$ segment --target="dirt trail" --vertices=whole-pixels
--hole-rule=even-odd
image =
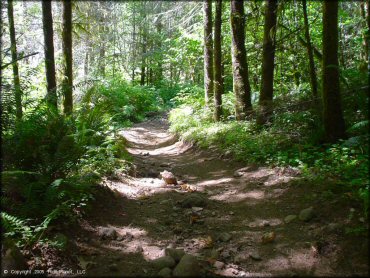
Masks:
[[[167,131],[167,119],[158,117],[123,131],[121,135],[127,139],[129,152],[133,155],[136,168],[136,177],[121,176],[105,181],[105,186],[98,193],[92,209],[71,236],[75,237],[76,251],[73,257],[80,262],[79,266],[87,269],[87,274],[97,276],[153,276],[157,274],[149,261],[163,255],[164,248],[170,245],[180,248],[199,257],[207,275],[246,276],[261,276],[322,275],[327,276],[366,275],[368,270],[367,260],[368,256],[367,239],[356,236],[344,235],[343,228],[351,221],[348,217],[351,208],[344,201],[334,202],[320,198],[320,189],[305,184],[292,169],[270,168],[243,165],[228,158],[220,158],[216,150],[203,151],[179,141]],[[164,170],[170,171],[189,186],[166,186],[157,175]],[[283,222],[287,215],[298,215],[301,210],[313,206],[315,217],[306,222],[296,219],[289,223]],[[198,196],[206,202],[200,205],[199,217],[192,218],[192,209],[184,207],[184,201],[191,196]],[[272,232],[277,236],[272,242],[262,243],[262,236]],[[218,269],[212,266],[215,257],[226,265]],[[106,239],[102,238],[102,231],[108,232]],[[109,234],[113,229],[117,235]],[[234,172],[245,167],[241,172]]]

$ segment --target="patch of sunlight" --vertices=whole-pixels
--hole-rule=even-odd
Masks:
[[[294,179],[296,179],[295,177],[283,176],[279,176],[281,177],[274,175],[270,175],[266,181],[265,181],[263,185],[266,186],[271,186],[285,184],[289,182]]]
[[[287,188],[283,188],[285,189],[279,188],[275,188],[277,189],[272,190],[272,192],[267,194],[267,197],[270,198],[276,198],[281,196],[289,189]]]
[[[154,156],[161,155],[177,155],[185,152],[191,148],[192,146],[191,144],[181,141],[176,142],[176,143],[166,147],[158,148],[152,151],[147,151],[150,153],[148,154]]]
[[[244,173],[243,172],[243,176],[249,178],[257,178],[255,179],[267,177],[275,173],[274,172],[274,171],[268,168],[262,167],[258,168],[258,170]]]
[[[236,190],[229,190],[231,191],[226,191],[220,194],[216,195],[210,197],[210,199],[214,200],[230,202],[237,202],[248,199],[260,200],[264,198],[266,196],[265,195],[264,191],[259,190],[255,190],[244,193],[239,193],[238,194]]]
[[[280,255],[280,256],[275,257],[266,261],[264,265],[266,270],[277,271],[282,271],[287,270],[292,268],[291,264],[289,259],[284,256]]]
[[[130,234],[134,237],[132,238],[137,238],[142,237],[147,235],[147,231],[146,231],[143,229],[133,227],[129,226],[124,226],[126,227],[117,227],[116,229],[117,233],[118,233],[122,236],[124,236]]]
[[[164,248],[158,246],[152,245],[146,245],[141,247],[143,247],[143,257],[147,260],[152,260],[156,259],[165,255],[164,252]]]
[[[197,182],[197,186],[214,186],[227,183],[231,182],[234,179],[230,178],[221,178],[219,179],[212,180],[208,180],[198,183]]]
[[[244,220],[243,223],[244,224],[251,228],[259,227],[272,226],[277,226],[282,224],[283,223],[282,220],[278,219],[279,218],[265,219],[258,218],[253,221],[249,221],[248,219]]]
[[[227,277],[272,277],[272,274],[263,272],[248,272],[243,270],[235,271],[235,269],[234,267],[230,267],[217,271],[215,271],[215,275],[216,274]]]
[[[312,253],[310,249],[301,249],[299,250],[292,250],[291,254],[289,257],[291,265],[293,268],[304,269],[308,270],[314,267],[314,265],[318,262],[318,258],[315,258]]]

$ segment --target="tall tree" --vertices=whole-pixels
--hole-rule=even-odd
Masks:
[[[317,80],[315,66],[313,52],[310,35],[309,30],[309,26],[307,12],[307,0],[302,0],[304,18],[305,36],[307,44],[306,47],[308,55],[309,61],[309,65],[310,83],[313,97],[314,97],[316,103],[318,95],[317,90]]]
[[[209,104],[212,98],[214,85],[213,80],[214,76],[213,75],[213,49],[212,26],[212,0],[206,0],[204,3],[204,78],[205,96],[205,100],[206,104]]]
[[[214,52],[214,103],[215,107],[214,112],[214,120],[219,121],[221,116],[222,110],[222,96],[223,90],[222,67],[222,61],[221,44],[222,40],[221,35],[222,13],[222,0],[217,0],[216,3],[215,19]]]
[[[46,75],[47,85],[47,100],[48,104],[56,108],[57,108],[57,97],[56,88],[55,65],[54,51],[53,30],[52,7],[51,1],[42,1],[42,15],[44,38],[44,42],[45,64]]]
[[[252,107],[251,102],[251,90],[249,81],[248,66],[246,56],[245,39],[244,6],[244,1],[236,0],[231,0],[231,11],[230,18],[231,22],[232,38],[232,60],[233,82],[233,89],[236,98],[235,103],[235,115],[237,120],[244,120],[247,114],[251,111]]]
[[[334,142],[341,138],[345,138],[345,125],[342,112],[340,92],[339,75],[338,50],[338,1],[324,1],[323,4],[323,70],[322,74],[323,84],[323,117],[326,140],[329,142]]]
[[[17,49],[15,31],[14,23],[13,4],[13,0],[8,0],[8,10],[9,30],[11,46],[11,50],[13,73],[13,78],[15,93],[16,113],[16,117],[18,120],[22,118],[22,104],[21,100],[22,96],[22,91],[20,85],[20,81],[18,65],[17,58]]]
[[[73,86],[72,55],[72,4],[70,0],[63,0],[63,24],[62,39],[62,43],[64,62],[64,77],[62,82],[62,86],[64,97],[64,114],[71,114],[73,107],[73,99],[72,90]]]
[[[265,11],[264,34],[263,44],[262,59],[262,77],[260,94],[259,98],[260,112],[256,121],[260,124],[265,124],[269,118],[272,112],[273,88],[274,65],[275,51],[275,40],[277,16],[277,10],[278,4],[277,0],[270,0],[265,2]]]
[[[99,28],[100,40],[99,59],[99,67],[100,75],[104,77],[105,75],[105,62],[106,56],[105,58],[106,46],[106,32],[107,30],[106,25],[106,21],[105,8],[104,3],[99,2],[100,4],[101,10]]]

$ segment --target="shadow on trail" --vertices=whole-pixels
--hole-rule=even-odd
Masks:
[[[340,210],[333,212],[333,204],[322,202],[310,185],[306,185],[297,177],[279,169],[251,166],[238,173],[234,172],[245,166],[237,162],[219,158],[216,152],[203,151],[177,140],[167,132],[168,124],[165,119],[155,119],[121,132],[129,143],[128,151],[133,155],[138,173],[137,177],[123,177],[119,180],[106,180],[104,187],[99,187],[91,212],[81,223],[78,233],[80,237],[76,242],[86,266],[88,275],[97,275],[154,276],[158,273],[153,269],[150,260],[163,256],[165,248],[170,245],[183,249],[187,252],[198,256],[211,271],[208,275],[241,276],[302,275],[361,275],[367,271],[367,252],[363,248],[359,248],[345,238],[342,233],[326,230],[329,223],[342,217]],[[197,188],[195,192],[182,191],[181,186],[166,186],[158,176],[162,170],[172,171],[184,184]],[[284,218],[288,215],[296,214],[308,206],[313,206],[316,212],[315,217],[306,223],[296,219],[290,223],[285,223]],[[220,269],[213,268],[210,259],[216,251],[219,260],[226,264]],[[100,235],[101,230],[106,228],[115,230],[115,237],[105,239]],[[204,201],[201,205],[196,204],[184,205],[191,196],[197,196]],[[273,233],[275,238],[270,242],[264,244],[261,239],[268,233]],[[346,259],[349,253],[353,256],[360,256],[355,266]],[[194,207],[199,211],[194,215]],[[344,204],[337,203],[338,208]]]

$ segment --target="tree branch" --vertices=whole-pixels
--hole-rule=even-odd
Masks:
[[[27,58],[31,56],[33,56],[37,54],[39,54],[39,52],[34,52],[36,53],[32,53],[25,56],[20,57],[15,60],[14,60],[9,63],[5,64],[1,66],[1,69],[4,69],[10,65],[20,60]]]

